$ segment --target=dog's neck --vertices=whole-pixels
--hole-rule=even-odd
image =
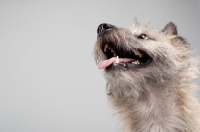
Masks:
[[[125,87],[114,85],[108,83],[108,96],[114,106],[119,114],[122,118],[124,122],[123,128],[125,132],[172,132],[191,131],[188,129],[187,131],[187,128],[189,128],[188,124],[184,121],[183,116],[184,116],[182,111],[181,110],[177,101],[178,94],[174,91],[167,90],[167,91],[162,88],[149,87],[147,88],[140,88],[143,90],[137,90],[136,88],[124,85]],[[178,125],[177,122],[181,122]]]

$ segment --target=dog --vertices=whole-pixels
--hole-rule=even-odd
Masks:
[[[185,39],[178,35],[176,25],[172,22],[170,22],[160,31],[149,28],[148,25],[143,25],[136,21],[135,21],[130,30],[123,28],[119,28],[113,25],[105,23],[100,24],[97,29],[97,40],[94,49],[94,55],[99,69],[104,69],[104,75],[107,81],[107,92],[108,98],[116,112],[119,116],[122,122],[122,126],[121,127],[124,132],[200,132],[200,106],[197,97],[195,97],[195,93],[197,86],[190,81],[198,76],[199,72],[198,67],[200,61],[198,57],[194,57],[188,56],[191,52],[190,46]]]

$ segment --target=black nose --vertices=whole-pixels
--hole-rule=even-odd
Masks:
[[[112,29],[113,26],[109,24],[105,23],[103,23],[99,25],[97,31],[98,35],[102,35],[108,30]]]

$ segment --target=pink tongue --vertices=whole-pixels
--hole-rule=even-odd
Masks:
[[[107,60],[105,60],[100,63],[99,62],[98,68],[101,69],[105,68],[112,64],[112,63],[116,62],[116,57],[113,57]],[[128,62],[133,61],[133,59],[127,58],[119,58],[119,62]]]

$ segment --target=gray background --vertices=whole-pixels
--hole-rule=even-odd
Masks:
[[[196,0],[156,0],[152,1],[148,0],[132,0],[128,1],[124,0],[102,0],[96,1],[90,0],[81,1],[73,0],[69,1],[65,0],[46,1],[38,0],[27,1],[17,0],[0,0],[0,132],[116,132],[119,125],[117,121],[117,117],[113,115],[112,109],[108,103],[105,92],[105,86],[106,82],[102,76],[103,71],[98,69],[96,65],[92,54],[97,35],[96,34],[97,27],[100,23],[107,22],[122,27],[129,28],[134,18],[136,17],[143,22],[150,22],[151,26],[161,30],[169,21],[173,21],[178,26],[179,34],[186,38],[190,42],[193,49],[199,48],[200,29],[200,2]],[[200,54],[199,49],[192,55]],[[199,85],[199,78],[194,81]]]

